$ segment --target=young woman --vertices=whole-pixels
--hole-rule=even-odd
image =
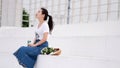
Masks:
[[[44,8],[42,8],[37,12],[36,17],[38,19],[39,23],[35,31],[35,36],[34,43],[32,44],[28,44],[30,45],[25,47],[25,46],[20,47],[14,54],[18,60],[20,65],[21,65],[26,68],[33,68],[35,63],[37,59],[37,57],[40,53],[41,55],[41,51],[44,47],[48,47],[48,41],[47,43],[48,34],[52,32],[53,28],[53,22],[52,18],[48,13],[48,11]]]

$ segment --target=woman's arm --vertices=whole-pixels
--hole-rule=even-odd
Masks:
[[[33,45],[36,41],[36,38],[34,38],[33,43]]]
[[[34,46],[35,42],[36,42],[36,38],[35,37],[33,41],[30,45],[29,43],[28,46]]]
[[[47,41],[48,36],[48,32],[45,32],[43,35],[43,39],[41,39],[38,43],[34,44],[34,46],[38,46],[45,42],[46,41]]]

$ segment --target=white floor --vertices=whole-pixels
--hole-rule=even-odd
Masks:
[[[16,59],[12,54],[8,54],[4,53],[5,54],[2,53],[0,57],[0,68],[22,68],[18,63]]]
[[[73,68],[120,68],[120,53],[119,55],[120,49],[120,24],[106,24],[102,23],[100,24],[96,24],[92,23],[94,24],[84,24],[60,25],[56,25],[52,35],[49,38],[49,45],[52,47],[57,47],[61,48],[62,52],[61,56],[43,56],[39,55],[38,58],[38,60],[36,64],[36,68],[58,68],[68,68],[66,67]],[[19,47],[23,45],[26,46],[27,44],[27,40],[32,40],[34,36],[33,37],[34,32],[34,28],[27,28],[9,27],[3,27],[1,28],[0,29],[0,68],[22,68],[18,63],[15,57],[12,55],[14,51],[16,51]]]

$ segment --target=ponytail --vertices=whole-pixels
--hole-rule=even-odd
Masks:
[[[47,19],[49,16],[48,24],[50,33],[50,35],[53,29],[53,23],[52,16],[48,15],[48,13],[47,9],[43,8],[41,8],[42,10],[42,14],[45,14],[44,20],[48,20]]]
[[[52,16],[48,15],[49,17],[48,24],[50,33],[50,35],[53,29],[53,21]]]

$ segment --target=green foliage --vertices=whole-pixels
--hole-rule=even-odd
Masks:
[[[27,11],[23,8],[23,12],[22,15],[23,13],[22,20],[22,27],[29,27],[29,15]]]
[[[24,8],[23,9],[23,14],[28,14]]]
[[[48,47],[46,47],[41,50],[41,54],[46,55],[48,55],[54,52],[54,48]]]
[[[29,15],[25,16],[23,16],[23,20],[29,20]]]

